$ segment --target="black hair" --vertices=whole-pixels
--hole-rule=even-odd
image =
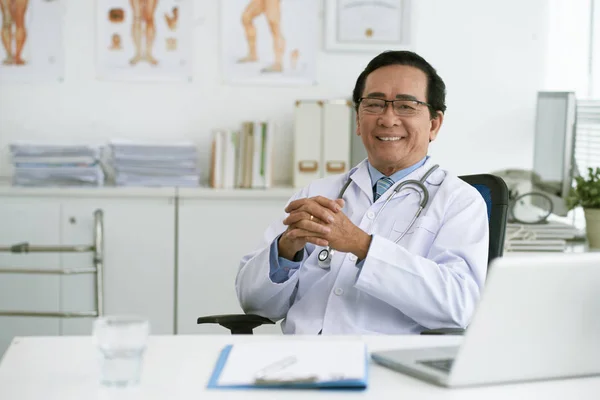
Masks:
[[[432,119],[437,117],[437,111],[446,112],[446,106],[445,102],[446,92],[446,87],[442,79],[434,68],[424,59],[416,53],[409,51],[385,51],[372,59],[364,70],[357,79],[355,87],[353,91],[353,101],[356,109],[358,112],[359,100],[362,97],[368,75],[379,68],[391,65],[404,65],[414,67],[424,72],[427,77],[427,97],[426,101],[430,106],[430,114]]]

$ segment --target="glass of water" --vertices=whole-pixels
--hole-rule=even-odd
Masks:
[[[94,341],[100,353],[100,362],[101,374],[100,381],[103,385],[113,387],[125,387],[137,384],[140,380],[141,368],[150,328],[148,320],[138,316],[103,316],[95,320],[93,328],[93,335]]]

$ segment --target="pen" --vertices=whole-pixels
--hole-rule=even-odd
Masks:
[[[256,374],[256,380],[264,380],[266,375],[270,373],[279,371],[284,369],[289,366],[294,364],[297,362],[297,358],[294,356],[289,356],[268,365],[260,370]]]

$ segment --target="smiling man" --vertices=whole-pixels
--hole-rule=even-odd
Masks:
[[[267,228],[262,245],[242,259],[236,281],[237,295],[244,311],[276,320],[282,319],[283,333],[319,334],[419,333],[425,329],[464,328],[469,324],[486,276],[488,253],[488,222],[485,201],[475,189],[454,175],[438,167],[428,155],[429,144],[436,139],[443,122],[445,110],[445,85],[433,67],[417,54],[405,51],[389,51],[375,57],[357,79],[353,97],[357,113],[357,135],[361,136],[369,157],[347,173],[315,181],[297,193],[286,206],[284,216]]]

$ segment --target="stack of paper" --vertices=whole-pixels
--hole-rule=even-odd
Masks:
[[[19,186],[102,186],[104,182],[104,172],[100,164],[100,147],[80,145],[59,145],[14,143],[9,146],[11,155],[11,159],[14,167],[13,184]]]
[[[109,143],[110,153],[108,163],[114,176],[115,184],[121,186],[167,186],[190,187],[199,185],[199,179],[198,156],[196,146],[192,142],[169,143],[148,143],[119,140],[114,140]]]
[[[322,387],[339,388],[366,388],[368,376],[368,354],[366,346],[361,340],[349,340],[322,341],[290,340],[240,343],[224,348],[220,355],[208,385],[209,388],[254,388],[265,387],[318,388]]]

